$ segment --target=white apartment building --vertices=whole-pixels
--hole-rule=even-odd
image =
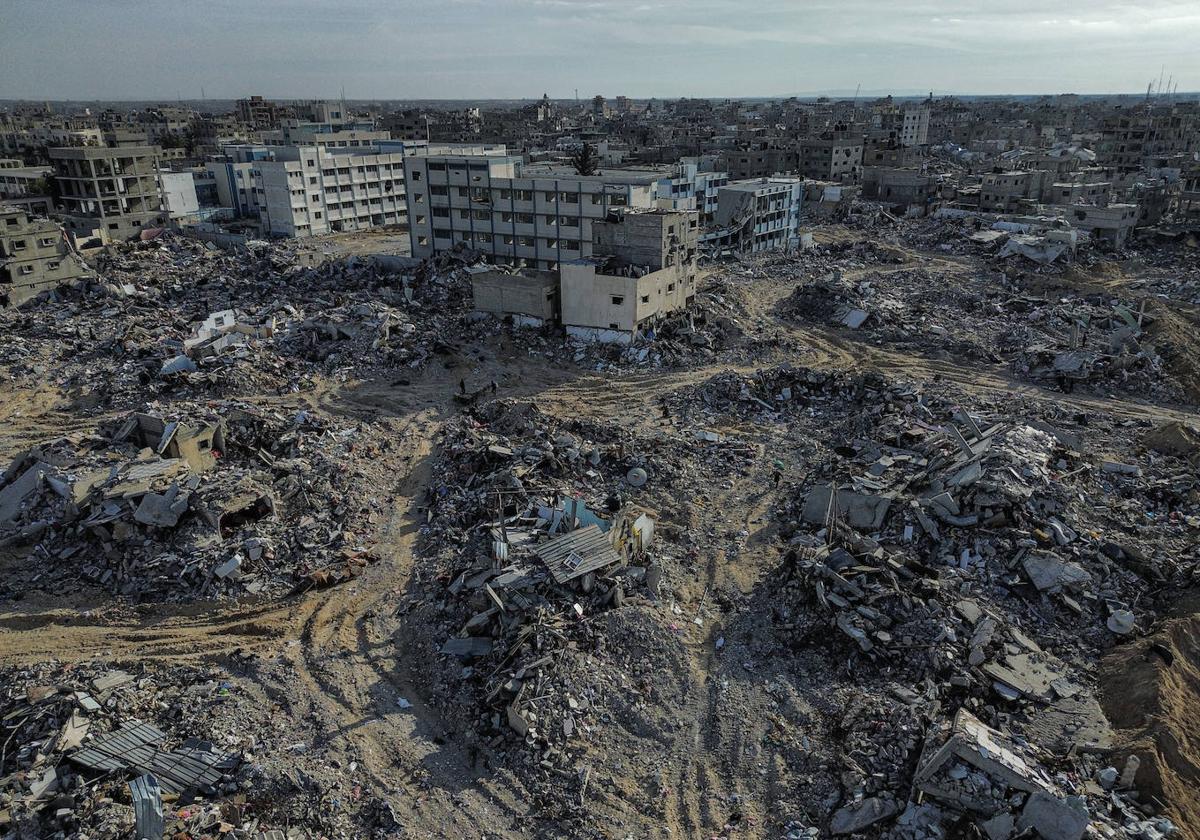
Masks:
[[[900,144],[905,147],[924,146],[928,144],[928,135],[930,120],[930,109],[926,106],[907,108],[903,110],[900,131]]]
[[[701,242],[705,247],[714,250],[728,250],[742,252],[755,252],[796,247],[799,242],[800,215],[804,192],[803,181],[795,178],[774,177],[735,181],[719,189],[715,226],[701,236]]]
[[[407,226],[408,220],[405,191],[404,156],[400,153],[381,153],[374,149],[332,149],[313,146],[274,147],[269,150],[270,158],[256,161],[251,170],[263,233],[276,237],[301,238],[334,232],[355,231],[386,225]]]
[[[425,258],[461,245],[483,251],[489,260],[548,270],[556,269],[563,262],[592,256],[592,222],[605,219],[610,209],[621,207],[655,208],[656,184],[670,168],[607,169],[594,176],[579,176],[572,168],[546,164],[522,165],[518,157],[503,155],[433,155],[404,158],[413,257]]]

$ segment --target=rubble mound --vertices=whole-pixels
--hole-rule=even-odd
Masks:
[[[1168,460],[1136,459],[1129,442],[1105,438],[1102,452],[1118,446],[1132,463],[1095,455],[1085,436],[1044,420],[987,419],[969,408],[972,399],[952,390],[923,394],[901,384],[891,385],[830,428],[830,441],[842,441],[778,511],[790,569],[779,582],[780,628],[801,648],[833,646],[855,663],[847,678],[876,702],[910,706],[906,727],[925,729],[920,762],[911,749],[893,756],[893,783],[880,784],[887,772],[868,772],[856,751],[842,776],[844,802],[830,824],[856,830],[900,814],[890,836],[908,837],[914,821],[927,825],[933,815],[912,803],[902,809],[910,784],[945,812],[934,821],[941,824],[963,809],[986,825],[1044,825],[1071,822],[1073,838],[1100,822],[1117,837],[1166,836],[1172,831],[1165,820],[1147,820],[1136,796],[1114,791],[1116,769],[1105,789],[1063,782],[1064,777],[1109,779],[1104,757],[1118,742],[1097,701],[1095,663],[1104,652],[1155,619],[1155,608],[1166,604],[1165,581],[1183,584],[1195,574],[1197,561],[1185,535],[1195,526],[1196,477],[1182,475]],[[1120,501],[1138,495],[1168,522],[1188,518],[1185,528],[1147,529],[1137,526],[1145,511]],[[821,410],[845,411],[843,402]]]
[[[88,408],[128,408],[150,397],[161,399],[233,398],[265,393],[279,394],[311,389],[315,377],[351,373],[361,378],[399,368],[421,368],[454,336],[469,336],[479,329],[464,317],[470,306],[470,284],[464,269],[468,256],[454,254],[393,269],[376,261],[353,258],[312,263],[289,243],[261,243],[230,253],[169,233],[149,242],[116,245],[98,259],[99,281],[46,293],[20,309],[0,310],[0,361],[8,365],[4,374],[17,381],[47,380]]]
[[[186,600],[244,595],[280,595],[299,587],[323,585],[352,577],[369,558],[370,514],[382,506],[370,489],[381,485],[364,471],[383,468],[362,456],[377,446],[360,427],[336,427],[307,411],[290,418],[245,404],[224,402],[211,407],[177,402],[170,411],[139,412],[89,433],[69,436],[33,448],[16,458],[0,477],[0,542],[23,551],[9,563],[3,586],[11,591],[34,588],[62,593],[82,585],[98,587],[115,594],[153,600]]]
[[[237,830],[247,837],[291,822],[292,785],[285,775],[262,764],[255,756],[279,747],[265,710],[248,717],[244,700],[221,668],[138,666],[127,671],[92,662],[68,667],[47,663],[29,667],[7,666],[0,670],[0,781],[0,812],[5,828],[22,837],[84,836],[97,838],[211,836]]]
[[[802,366],[781,365],[746,375],[731,371],[718,374],[697,385],[684,387],[665,397],[664,401],[677,416],[695,420],[707,417],[751,419],[763,414],[798,413],[816,402],[849,404],[884,388],[884,379],[876,373],[859,373],[819,369]]]
[[[687,659],[672,629],[644,604],[658,600],[666,569],[692,565],[698,553],[679,533],[692,523],[677,500],[701,495],[707,485],[746,467],[752,453],[729,441],[700,441],[664,432],[644,438],[620,427],[585,420],[550,417],[528,402],[501,400],[480,405],[447,425],[418,547],[417,579],[405,600],[405,644],[412,654],[437,661],[430,690],[443,712],[511,766],[524,767],[531,781],[564,800],[577,798],[588,782],[575,771],[578,759],[613,728],[667,741],[673,728],[668,704],[684,695]]]

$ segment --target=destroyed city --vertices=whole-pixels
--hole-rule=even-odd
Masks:
[[[1200,840],[1200,92],[1200,6],[1168,0],[1014,5],[598,0],[414,2],[285,0],[162,4],[9,0],[0,14],[0,764],[0,840],[556,840]]]

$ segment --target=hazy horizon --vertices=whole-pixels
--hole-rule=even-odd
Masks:
[[[382,0],[259,0],[251,4],[226,1],[145,6],[125,0],[10,0],[0,8],[0,49],[7,58],[0,99],[113,100],[237,99],[254,93],[278,99],[338,98],[344,86],[346,99],[470,100],[535,98],[544,92],[557,99],[625,95],[635,98],[758,98],[851,94],[859,83],[869,96],[892,90],[898,95],[1028,96],[1065,93],[1137,95],[1161,75],[1185,89],[1200,81],[1200,4],[1156,0],[1136,6],[1115,2],[1045,4],[1022,0],[1003,5],[927,0],[905,6],[873,0],[797,4],[774,0],[748,5],[729,0],[450,0],[437,6]]]

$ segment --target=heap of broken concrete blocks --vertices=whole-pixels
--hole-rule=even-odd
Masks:
[[[333,430],[307,413],[288,419],[248,405],[225,403],[212,409],[178,404],[171,412],[137,412],[100,428],[95,435],[74,435],[34,447],[18,456],[0,476],[0,541],[28,552],[28,573],[3,582],[12,591],[36,588],[60,591],[82,582],[122,595],[161,600],[185,600],[243,594],[281,594],[297,587],[328,584],[351,577],[372,555],[354,536],[369,531],[367,517],[382,504],[365,496],[370,487],[347,469],[345,456],[359,435],[355,429]]]
[[[282,736],[270,726],[271,712],[249,703],[222,668],[141,664],[122,668],[87,662],[66,666],[52,662],[0,668],[0,836],[20,839],[86,837],[97,839],[227,837],[242,840],[284,840],[284,827],[301,817],[307,827],[329,826],[332,820],[312,819],[308,812],[316,795],[298,781],[317,783],[295,768],[296,755],[274,742]]]
[[[961,394],[924,394],[908,386],[858,382],[856,410],[846,403],[846,383],[825,380],[846,435],[836,454],[780,514],[789,524],[790,577],[782,586],[785,600],[799,604],[786,630],[824,645],[833,630],[863,663],[856,668],[867,691],[871,672],[920,688],[907,693],[925,728],[921,758],[905,781],[860,769],[861,752],[847,751],[843,806],[831,817],[834,833],[853,833],[887,820],[895,837],[948,836],[946,826],[965,817],[993,840],[1005,840],[1030,827],[1042,838],[1078,840],[1090,829],[1112,837],[1164,837],[1173,833],[1152,802],[1138,798],[1131,773],[1122,785],[1109,761],[1114,737],[1092,689],[1091,671],[1097,654],[1138,630],[1140,608],[1151,622],[1149,595],[1165,580],[1185,581],[1194,571],[1196,557],[1188,557],[1188,536],[1199,525],[1196,480],[1179,473],[1190,436],[1159,428],[1145,437],[1144,465],[1086,455],[1086,437],[1039,419],[986,418],[963,408],[971,400]],[[741,405],[780,406],[777,373],[742,381]],[[1148,529],[1118,518],[1136,512],[1121,497],[1141,499],[1140,517],[1162,518],[1164,527]],[[790,375],[787,401],[795,401],[795,377]],[[1108,508],[1087,500],[1113,499]],[[707,383],[727,392],[731,383]]]
[[[425,365],[456,336],[468,337],[478,330],[466,318],[471,290],[464,269],[468,257],[452,253],[431,261],[358,259],[326,260],[312,265],[286,243],[262,243],[230,253],[167,233],[153,241],[116,247],[98,260],[102,283],[47,293],[19,309],[0,311],[0,356],[19,362],[6,373],[56,386],[91,405],[123,408],[150,398],[230,397],[293,391],[308,388],[314,375],[353,371],[361,377],[381,370]]]
[[[623,428],[586,421],[553,419],[529,403],[499,401],[478,405],[448,426],[421,536],[420,584],[408,602],[411,628],[442,628],[445,635],[431,641],[445,665],[436,693],[447,700],[445,714],[460,716],[479,742],[575,790],[586,785],[571,763],[594,733],[614,686],[630,682],[624,666],[588,655],[612,644],[619,631],[606,624],[609,614],[637,621],[638,611],[615,611],[630,598],[657,598],[663,578],[663,558],[683,550],[661,537],[656,508],[661,500],[701,492],[702,484],[747,462],[748,454],[729,442],[699,441],[671,433],[642,440]],[[693,464],[698,452],[707,454],[702,471]]]

